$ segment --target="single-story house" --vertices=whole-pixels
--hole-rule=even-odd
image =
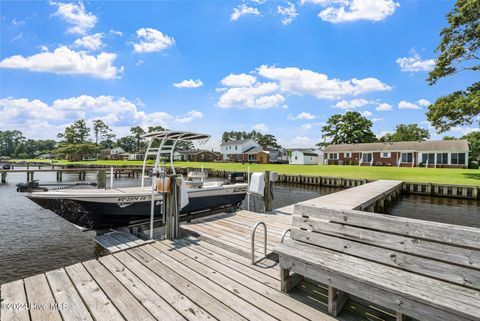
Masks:
[[[125,151],[120,147],[117,147],[113,148],[109,148],[101,150],[97,157],[98,159],[107,160],[117,160],[124,159],[124,155],[126,155]]]
[[[315,153],[313,150],[297,149],[299,150],[291,150],[289,153],[289,164],[300,165],[315,165],[319,163],[319,155],[316,151]]]
[[[222,153],[206,150],[179,150],[174,152],[173,156],[175,161],[184,161],[201,162],[205,162],[222,161]]]
[[[456,168],[466,167],[468,163],[469,148],[469,144],[467,140],[432,140],[430,141],[394,142],[364,143],[362,144],[343,144],[329,145],[325,148],[324,153],[325,163],[329,164],[373,166],[394,166],[413,167],[418,166],[433,167]]]

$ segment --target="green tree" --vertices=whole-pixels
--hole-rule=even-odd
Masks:
[[[448,136],[444,136],[443,135],[442,140],[457,140],[457,139],[456,137],[447,135]]]
[[[233,141],[245,139],[252,139],[261,145],[266,145],[271,146],[277,148],[281,148],[275,136],[270,134],[263,134],[254,130],[250,132],[240,131],[227,131],[222,134],[222,142]]]
[[[115,142],[115,146],[120,147],[127,152],[132,152],[136,151],[137,146],[137,142],[135,137],[133,136],[126,136],[120,138]]]
[[[70,144],[66,143],[61,145],[56,151],[56,152],[61,154],[65,154],[67,160],[72,161],[79,161],[86,157],[95,157],[99,151],[99,147],[92,143],[78,143]]]
[[[63,139],[63,144],[84,144],[88,142],[88,138],[90,134],[90,129],[88,128],[84,119],[80,119],[75,121],[72,125],[66,127],[63,133],[59,133],[56,137]]]
[[[436,60],[435,68],[429,74],[427,80],[431,86],[436,83],[439,79],[456,74],[462,71],[480,71],[480,56],[479,52],[480,44],[480,0],[457,0],[453,10],[447,16],[448,26],[442,30],[440,34],[442,38],[440,43],[436,51],[440,53]],[[428,107],[427,118],[437,130],[439,132],[445,132],[455,126],[472,124],[480,113],[480,82],[476,82],[463,91],[457,91],[449,95],[440,98],[433,104]]]
[[[143,146],[142,142],[143,138],[141,136],[145,134],[147,132],[140,127],[141,126],[131,127],[130,131],[134,137],[135,139],[136,144],[135,151],[140,151]]]
[[[371,129],[372,125],[372,122],[358,112],[352,111],[348,111],[344,114],[338,114],[331,116],[328,120],[326,125],[322,127],[323,134],[322,137],[330,140],[330,143],[335,144],[345,144],[366,143],[375,142],[377,139]]]
[[[106,140],[112,141],[115,136],[112,132],[111,128],[104,122],[101,119],[97,119],[92,121],[93,128],[93,132],[95,139],[95,144],[98,144],[97,145],[103,141]],[[108,144],[103,144],[104,146],[107,145],[111,145],[109,141]]]
[[[430,135],[427,129],[420,128],[417,124],[401,124],[396,126],[396,131],[391,134],[387,134],[380,139],[380,141],[390,142],[409,141],[421,141],[430,138]]]
[[[471,149],[469,156],[471,160],[475,160],[480,161],[480,131],[475,131],[463,136],[462,139],[467,139],[469,142]]]
[[[17,149],[17,147],[25,141],[25,138],[20,130],[14,130],[12,131],[8,130],[6,131],[0,131],[0,156],[16,157],[15,153]]]

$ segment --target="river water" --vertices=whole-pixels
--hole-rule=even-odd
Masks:
[[[72,225],[50,211],[43,209],[29,200],[21,193],[16,193],[16,184],[26,181],[26,173],[8,174],[6,185],[0,183],[0,284],[51,270],[100,256],[106,254],[104,250],[93,241],[94,232],[82,232]],[[390,208],[386,210],[388,214],[455,224],[480,227],[480,202],[464,200],[411,195],[404,195]],[[277,183],[274,187],[274,196],[273,207],[277,208],[289,205],[297,202],[332,193],[340,189],[334,188],[281,183]],[[139,186],[140,179],[119,178],[114,181],[114,187]],[[39,179],[43,183],[55,183],[55,173],[35,173],[35,179]],[[73,183],[77,181],[78,174],[63,173],[63,183]],[[261,211],[263,205],[259,198],[251,198],[251,210]],[[95,173],[87,173],[87,182],[93,182],[97,179]]]

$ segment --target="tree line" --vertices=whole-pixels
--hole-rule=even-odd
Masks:
[[[18,130],[8,131],[0,131],[0,156],[19,159],[23,159],[36,158],[44,154],[55,154],[64,155],[66,159],[73,161],[81,160],[86,157],[94,157],[103,149],[120,147],[127,153],[139,152],[143,153],[147,145],[141,135],[154,131],[162,131],[166,129],[161,126],[150,127],[146,130],[139,126],[131,127],[130,130],[131,135],[124,136],[117,139],[111,128],[102,120],[93,120],[90,128],[84,119],[79,119],[72,124],[66,127],[63,132],[56,134],[59,141],[51,140],[35,140],[25,138],[22,132]],[[181,150],[189,150],[195,148],[192,142],[179,142],[176,147]]]

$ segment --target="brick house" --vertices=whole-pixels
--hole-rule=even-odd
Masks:
[[[174,160],[181,161],[204,162],[222,161],[222,153],[206,150],[180,150],[174,152]]]
[[[324,152],[325,164],[351,165],[372,166],[389,166],[408,167],[423,166],[427,167],[458,168],[466,167],[468,164],[469,144],[467,140],[434,140],[430,141],[398,142],[388,142],[357,144],[346,144],[330,145],[325,148]]]

